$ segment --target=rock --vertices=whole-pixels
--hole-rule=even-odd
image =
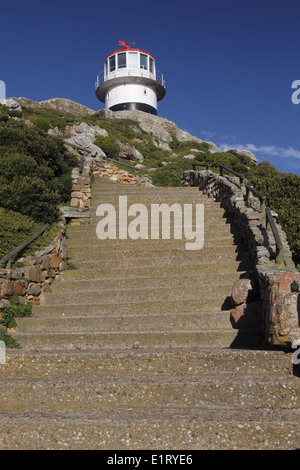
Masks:
[[[264,297],[264,314],[267,338],[272,344],[281,345],[291,345],[293,341],[299,339],[299,293],[295,289],[295,285],[300,284],[300,273],[281,272],[269,273],[263,275],[267,278],[262,282],[265,286]]]
[[[97,146],[93,143],[94,137],[89,136],[84,134],[78,134],[77,136],[70,138],[64,140],[66,144],[79,150],[80,152],[89,154],[96,161],[100,161],[106,157],[105,153],[103,152],[101,148]]]
[[[11,307],[11,303],[6,299],[1,299],[0,302],[0,309],[4,309],[9,308]]]
[[[68,269],[68,265],[67,264],[65,261],[61,261],[60,265],[59,266],[59,270],[60,272],[64,271]]]
[[[15,280],[13,283],[13,291],[15,295],[21,296],[25,295],[26,289],[26,285],[24,281],[19,280]]]
[[[7,279],[0,279],[0,299],[10,297],[13,293],[13,286],[11,280]]]
[[[234,328],[240,329],[251,328],[259,328],[262,324],[262,310],[263,304],[261,300],[247,304],[242,304],[231,310],[230,315],[231,320]]]
[[[145,167],[145,165],[139,163],[135,165],[135,168],[139,170],[142,169],[146,168]]]
[[[38,284],[34,283],[30,283],[28,286],[27,290],[27,294],[30,295],[37,297],[41,292],[41,288]]]
[[[119,157],[122,158],[132,160],[137,160],[140,162],[138,163],[143,163],[144,159],[143,155],[134,147],[126,143],[120,142],[122,141],[117,141],[117,142],[119,149]]]
[[[8,98],[6,99],[2,99],[0,100],[0,104],[5,106],[12,110],[18,111],[22,111],[22,109],[18,102],[14,99],[12,98]]]
[[[62,260],[56,253],[53,253],[50,258],[50,266],[55,269],[58,269]]]
[[[252,290],[252,285],[250,280],[248,279],[240,279],[238,280],[237,280],[232,289],[231,299],[234,305],[238,305],[242,304],[248,300],[249,294]]]
[[[25,276],[29,281],[36,282],[42,282],[42,270],[40,266],[26,266],[24,270]]]
[[[12,277],[12,271],[11,269],[7,269],[3,268],[5,269],[0,269],[0,279],[11,279]]]

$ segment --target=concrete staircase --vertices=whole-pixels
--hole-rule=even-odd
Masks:
[[[0,448],[57,449],[293,449],[300,447],[299,417],[299,379],[294,375],[290,356],[280,351],[262,350],[260,331],[234,330],[229,321],[229,299],[233,283],[247,271],[248,263],[246,255],[238,253],[230,228],[219,205],[200,194],[196,188],[151,188],[123,185],[96,178],[93,188],[93,213],[90,225],[70,226],[68,232],[72,260],[78,269],[64,272],[61,280],[54,283],[52,292],[43,294],[42,305],[34,308],[34,317],[19,320],[15,337],[23,349],[8,352],[7,364],[0,367],[1,412],[0,417]],[[150,207],[151,203],[205,203],[205,247],[197,252],[184,250],[185,240],[110,240],[100,241],[96,236],[96,209],[99,203],[113,203],[117,208],[119,195],[128,195],[128,205],[138,202]]]

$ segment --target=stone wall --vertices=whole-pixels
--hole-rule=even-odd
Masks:
[[[33,255],[18,259],[18,262],[24,264],[24,267],[12,269],[0,269],[0,317],[1,315],[1,309],[8,308],[11,306],[9,299],[12,295],[17,295],[20,301],[26,304],[29,303],[36,304],[40,304],[40,296],[42,292],[46,292],[51,290],[51,285],[55,279],[59,276],[61,272],[67,269],[67,265],[66,261],[68,254],[68,247],[65,235],[65,231],[63,228],[49,246],[37,252]]]
[[[225,210],[233,228],[241,249],[248,254],[251,261],[248,271],[248,284],[245,283],[245,279],[240,279],[234,287],[232,298],[233,308],[231,314],[233,325],[238,328],[243,327],[256,327],[261,324],[267,341],[273,344],[290,346],[293,341],[300,338],[300,274],[295,267],[285,233],[281,227],[276,221],[276,213],[272,213],[277,228],[283,245],[284,265],[277,265],[275,261],[276,255],[276,244],[272,233],[266,229],[266,214],[260,212],[260,201],[252,195],[246,203],[246,188],[239,185],[239,179],[235,177],[220,176],[210,171],[185,171],[182,177],[182,186],[198,186],[203,193],[220,203]],[[240,290],[239,296],[234,294]]]

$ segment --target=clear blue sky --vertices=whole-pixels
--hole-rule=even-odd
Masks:
[[[103,61],[107,54],[118,48],[118,40],[135,43],[137,48],[147,50],[155,56],[158,70],[166,72],[167,93],[158,110],[160,115],[177,123],[180,127],[201,138],[212,141],[223,147],[242,147],[251,149],[260,161],[268,160],[281,170],[300,174],[300,105],[291,104],[292,82],[300,79],[299,56],[300,34],[300,0],[187,0],[179,2],[172,0],[131,1],[55,0],[49,2],[17,0],[0,4],[1,26],[0,30],[1,46],[0,80],[6,81],[7,96],[24,96],[38,101],[54,97],[69,98],[97,110],[104,107],[95,97],[94,84],[96,76],[103,68]]]

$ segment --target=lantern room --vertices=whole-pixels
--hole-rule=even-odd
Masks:
[[[156,70],[155,58],[148,52],[134,48],[122,41],[119,41],[119,45],[124,47],[111,53],[105,59],[103,73],[97,77],[96,86],[96,95],[100,101],[104,102],[106,108],[113,111],[128,110],[140,110],[157,115],[157,102],[161,100],[166,94],[164,76]]]

